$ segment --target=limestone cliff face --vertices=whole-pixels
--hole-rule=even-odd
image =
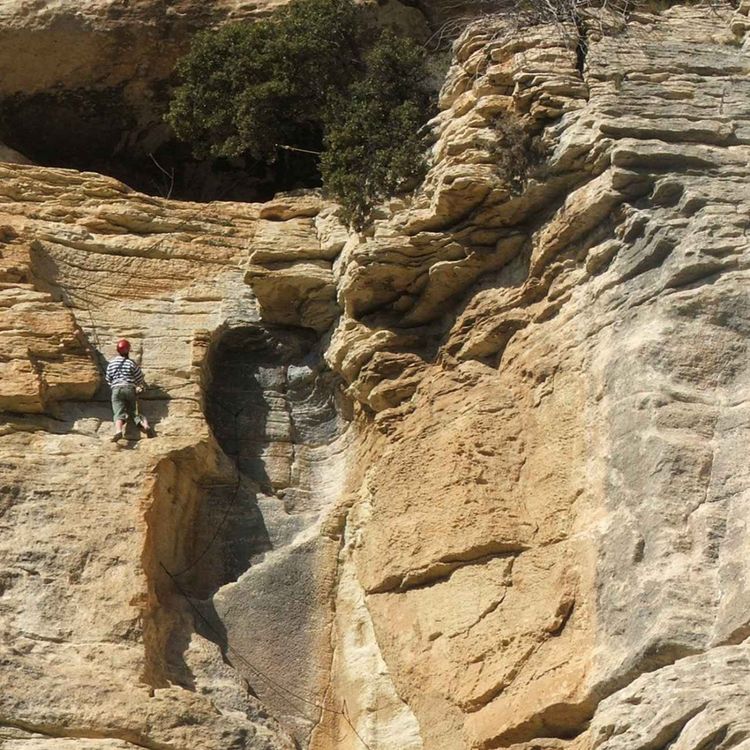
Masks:
[[[750,735],[750,595],[747,582],[748,424],[750,69],[747,8],[679,6],[633,16],[620,34],[601,16],[577,30],[529,29],[518,35],[497,20],[474,26],[457,43],[436,119],[431,173],[417,195],[385,205],[366,236],[349,235],[335,220],[335,209],[312,194],[257,204],[189,204],[146,197],[100,175],[14,164],[0,165],[0,410],[1,745],[16,750],[292,748],[398,750],[595,750],[722,750],[747,747]],[[101,365],[121,335],[131,338],[150,383],[141,407],[155,422],[160,437],[114,447]]]

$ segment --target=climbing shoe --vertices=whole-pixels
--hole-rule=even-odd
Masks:
[[[121,440],[124,436],[123,432],[119,431],[115,433],[114,433],[111,438],[111,442],[116,443]]]

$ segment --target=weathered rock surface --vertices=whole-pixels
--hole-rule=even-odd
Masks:
[[[748,673],[748,650],[746,645],[716,647],[705,653],[685,658],[672,665],[641,676],[630,685],[602,703],[591,728],[594,748],[670,747],[679,750],[700,747],[729,748],[746,748],[750,730],[750,703]]]
[[[688,6],[632,15],[625,34],[602,33],[604,21],[589,18],[585,48],[570,30],[539,29],[511,37],[500,20],[473,27],[457,45],[436,121],[432,168],[421,191],[385,206],[365,236],[348,236],[316,195],[283,197],[269,204],[183,204],[145,197],[99,175],[21,165],[0,166],[2,400],[0,508],[1,726],[8,748],[282,748],[296,741],[315,750],[444,750],[506,748],[517,750],[729,750],[749,743],[747,468],[750,313],[748,4],[740,8]],[[143,404],[160,437],[119,448],[107,443],[110,413],[97,369],[120,335],[131,337],[151,385]]]
[[[0,339],[4,356],[0,362],[0,409],[27,412],[41,412],[54,401],[66,398],[91,398],[99,384],[99,374],[84,338],[72,315],[60,301],[56,301],[35,282],[31,269],[31,247],[27,244],[12,241],[15,233],[11,228],[5,228],[5,239],[0,255],[0,322]]]
[[[47,293],[9,284],[4,296],[38,297],[3,309],[4,329],[30,319],[15,336],[44,353],[37,339],[56,355],[42,406],[54,400],[54,418],[22,414],[41,411],[39,402],[26,398],[23,380],[7,397],[3,433],[2,515],[3,661],[4,674],[0,722],[29,736],[107,738],[129,747],[292,747],[292,742],[248,693],[246,684],[224,662],[212,631],[199,635],[193,622],[196,615],[179,591],[211,592],[235,572],[234,538],[217,519],[228,500],[225,488],[250,481],[225,457],[205,423],[202,386],[211,381],[211,347],[205,332],[231,328],[252,328],[252,318],[242,318],[243,272],[234,260],[244,225],[251,227],[258,208],[238,206],[230,227],[225,205],[219,222],[202,206],[184,207],[182,216],[163,214],[164,204],[133,193],[120,184],[98,176],[13,166],[2,173],[3,218],[16,238],[2,248],[5,260],[24,239],[30,249],[16,264]],[[121,450],[107,443],[111,417],[105,394],[100,390],[93,343],[109,357],[114,336],[130,336],[152,384],[142,409],[157,423],[160,439]],[[197,567],[210,531],[195,525],[212,522],[220,543]],[[253,491],[234,496],[246,515],[259,512]],[[73,315],[86,327],[89,346],[66,352],[82,335],[73,326]],[[187,229],[196,221],[209,230],[197,244]],[[161,343],[143,347],[143,335]],[[173,583],[165,571],[179,574]]]

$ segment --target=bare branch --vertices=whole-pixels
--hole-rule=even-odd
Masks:
[[[168,172],[165,168],[160,165],[153,154],[154,153],[149,153],[149,157],[159,170],[170,180],[168,190],[165,196],[166,199],[170,199],[173,191],[175,178],[174,167]]]

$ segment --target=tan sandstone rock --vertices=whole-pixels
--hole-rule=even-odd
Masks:
[[[382,206],[367,233],[348,237],[318,195],[280,196],[270,204],[185,204],[144,196],[100,175],[22,165],[0,166],[2,296],[3,388],[8,388],[0,432],[1,741],[12,748],[211,750],[307,747],[316,750],[659,750],[725,750],[747,746],[748,537],[746,519],[750,312],[749,163],[750,86],[745,2],[739,9],[680,5],[633,14],[623,35],[614,35],[593,15],[583,56],[572,29],[537,28],[515,37],[501,19],[484,19],[457,42],[435,125],[431,170],[421,190]],[[106,389],[97,390],[96,355],[110,356],[119,335],[129,336],[150,383],[141,408],[157,424],[158,439],[112,446]],[[509,133],[533,135],[540,148],[522,170],[508,167]]]

